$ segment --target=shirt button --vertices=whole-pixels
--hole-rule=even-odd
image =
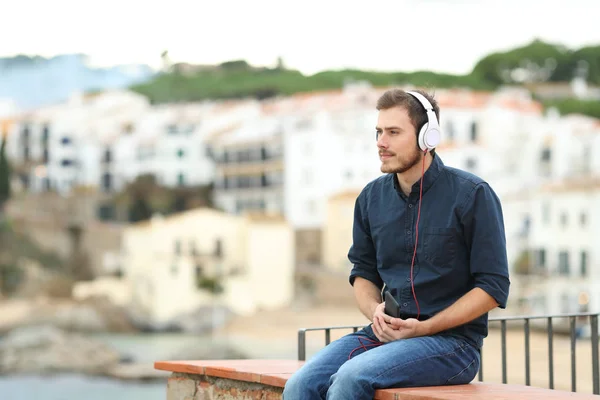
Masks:
[[[411,230],[407,230],[407,234],[411,234]]]
[[[413,206],[413,204],[409,204],[409,208],[412,208]]]
[[[404,303],[403,306],[406,307],[408,306],[408,303]]]
[[[410,282],[410,278],[406,278],[406,281],[409,282]]]

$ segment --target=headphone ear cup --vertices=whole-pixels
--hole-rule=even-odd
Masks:
[[[420,130],[418,138],[418,144],[421,150],[424,151],[427,149],[426,144],[425,136],[426,136],[428,128],[429,123],[425,123]]]

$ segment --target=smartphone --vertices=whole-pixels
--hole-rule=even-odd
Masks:
[[[400,316],[400,307],[396,300],[394,298],[389,291],[386,291],[385,296],[385,305],[384,312],[388,315],[397,318],[401,317]]]

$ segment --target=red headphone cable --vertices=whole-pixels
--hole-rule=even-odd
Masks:
[[[415,243],[412,261],[411,266],[411,286],[414,300],[416,304],[417,310],[417,321],[420,316],[420,309],[418,301],[416,295],[414,287],[414,282],[413,273],[418,241],[418,229],[420,217],[421,206],[425,164],[425,159],[428,151],[425,150],[423,158],[422,168],[422,172],[420,185],[419,204],[416,224],[415,231]],[[360,337],[358,339],[361,345],[351,351],[348,358],[349,360],[354,352],[360,349],[368,350],[367,347],[374,347],[382,345],[383,343],[379,341],[374,341],[367,338],[362,338],[371,343],[367,344],[363,343]]]
[[[417,219],[415,229],[415,243],[413,255],[411,265],[411,270],[410,274],[412,293],[416,304],[417,310],[417,320],[419,319],[420,313],[420,309],[418,301],[416,295],[414,285],[414,278],[413,274],[418,242],[419,230],[418,232],[420,216],[421,209],[422,195],[424,175],[425,165],[425,161],[428,150],[426,149],[424,152],[422,167],[422,173],[420,185],[419,203],[418,210]]]

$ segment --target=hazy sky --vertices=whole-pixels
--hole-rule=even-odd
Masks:
[[[229,0],[103,0],[90,2],[77,0],[5,0],[0,12],[0,57],[19,53],[49,56],[61,53],[87,53],[96,65],[105,66],[120,63],[145,63],[158,67],[162,50],[168,49],[172,60],[199,63],[215,63],[235,59],[247,59],[251,64],[272,66],[280,55],[288,66],[309,74],[325,69],[350,68],[405,71],[423,69],[466,74],[483,54],[529,43],[535,37],[573,47],[600,43],[600,31],[597,27],[600,0],[365,0],[361,1],[317,0],[292,1],[252,0],[233,1]]]

